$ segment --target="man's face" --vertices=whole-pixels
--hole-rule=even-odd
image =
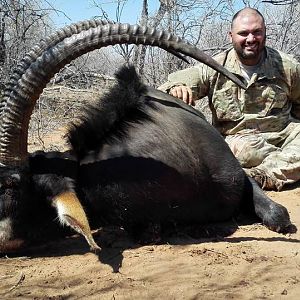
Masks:
[[[229,34],[234,48],[241,62],[246,65],[255,65],[261,60],[262,54],[264,50],[266,37],[266,32],[264,23],[262,19],[258,14],[250,13],[244,13],[236,18],[233,23],[231,32]]]

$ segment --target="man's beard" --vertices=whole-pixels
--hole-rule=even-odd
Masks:
[[[245,59],[250,59],[255,58],[259,56],[261,52],[260,46],[259,44],[255,44],[255,48],[251,50],[245,49],[247,46],[248,45],[244,46],[241,50],[241,53],[238,53]]]
[[[246,43],[242,45],[235,43],[233,43],[233,47],[235,50],[238,56],[239,57],[244,60],[251,59],[259,58],[262,54],[264,50],[265,46],[265,39],[264,41],[251,44],[252,45],[255,45],[255,48],[251,50],[246,50],[247,46],[250,46],[250,44],[247,45]]]

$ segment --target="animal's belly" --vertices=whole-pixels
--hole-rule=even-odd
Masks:
[[[194,175],[192,171],[188,174],[182,174],[170,167],[158,161],[151,159],[131,157],[121,157],[81,166],[79,180],[82,197],[93,212],[94,216],[104,222],[122,225],[130,223],[166,222],[171,221],[189,223],[193,222],[202,223],[227,219],[233,215],[240,203],[240,196],[229,200],[223,196],[222,187],[218,188],[212,181],[207,173],[206,176]]]

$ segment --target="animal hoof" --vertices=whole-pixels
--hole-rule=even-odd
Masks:
[[[288,211],[285,207],[277,203],[272,203],[269,207],[268,211],[265,213],[263,221],[264,225],[271,230],[276,232],[285,234],[289,233],[293,233],[297,231],[297,230],[296,226],[291,223]]]
[[[288,224],[290,225],[282,226],[267,226],[270,230],[276,232],[284,234],[293,234],[297,232],[297,227],[293,224]]]
[[[293,224],[289,224],[289,225],[282,229],[282,231],[280,231],[281,233],[286,234],[293,234],[297,232],[297,227]]]

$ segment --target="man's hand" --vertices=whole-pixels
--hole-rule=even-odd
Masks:
[[[192,91],[189,87],[185,86],[175,86],[170,89],[169,94],[182,100],[186,103],[193,106],[195,105],[194,99],[193,101],[192,97]]]

